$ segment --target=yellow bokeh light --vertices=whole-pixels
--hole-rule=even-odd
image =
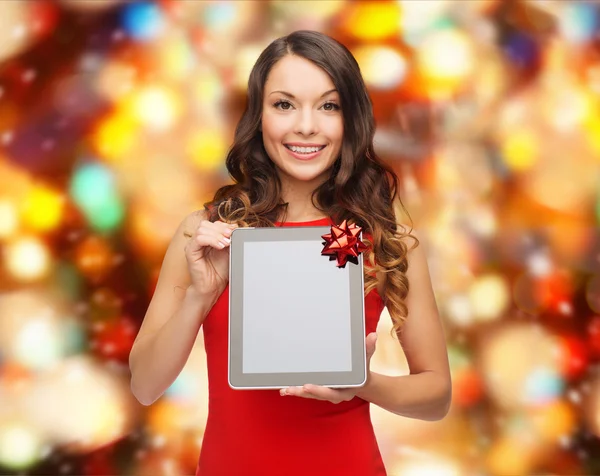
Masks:
[[[160,60],[159,64],[163,73],[171,79],[178,80],[184,80],[190,72],[193,64],[193,54],[181,31],[172,34],[163,40],[158,46],[158,53]]]
[[[429,88],[431,95],[441,95],[450,94],[458,89],[474,69],[474,53],[470,38],[458,30],[446,29],[434,33],[424,40],[417,53],[417,68],[425,87]]]
[[[577,417],[571,405],[565,401],[558,400],[533,410],[530,415],[531,423],[537,435],[543,442],[556,443],[563,437],[567,436],[575,430]]]
[[[543,372],[552,375],[560,374],[560,353],[556,337],[541,326],[527,323],[496,324],[479,342],[480,366],[481,373],[485,380],[488,394],[494,403],[506,409],[515,409],[531,406],[531,374]]]
[[[424,475],[437,476],[459,476],[462,472],[458,465],[452,461],[448,460],[443,461],[433,457],[431,458],[422,458],[418,459],[414,458],[404,463],[401,463],[394,468],[397,472],[393,473],[403,476],[420,476]]]
[[[491,320],[499,318],[507,307],[509,302],[510,294],[509,288],[504,278],[498,275],[489,275],[478,278],[472,285],[469,290],[469,298],[474,315],[481,320]]]
[[[404,78],[407,67],[406,62],[402,55],[396,50],[392,48],[384,46],[377,46],[363,45],[355,50],[353,53],[360,66],[363,77],[367,85],[375,88],[384,89],[388,89],[396,87]]]
[[[586,121],[584,125],[584,129],[587,133],[586,136],[589,146],[590,146],[595,157],[600,161],[600,114],[591,117]]]
[[[486,457],[486,465],[491,474],[496,475],[520,475],[529,474],[534,462],[534,453],[526,447],[523,447],[523,442],[507,437],[502,437],[491,446]]]
[[[187,149],[188,153],[191,157],[194,164],[199,168],[203,170],[216,170],[222,166],[227,152],[227,145],[222,136],[221,131],[205,129],[192,136],[189,142]]]
[[[135,141],[138,127],[133,117],[129,114],[123,111],[119,111],[102,122],[96,132],[94,139],[95,147],[101,155],[110,160],[122,158],[132,151]]]
[[[505,163],[511,169],[515,171],[523,171],[532,167],[535,163],[537,159],[538,149],[538,139],[532,131],[524,129],[515,129],[506,139],[502,145],[502,150]]]
[[[42,457],[42,441],[39,434],[30,426],[20,422],[14,421],[0,426],[0,465],[14,469],[24,469],[29,467],[36,463]]]
[[[234,86],[241,91],[245,91],[247,88],[249,75],[254,65],[261,53],[263,48],[262,46],[253,44],[243,47],[239,50],[235,59],[233,77]]]
[[[17,279],[24,281],[33,281],[45,277],[49,271],[51,259],[47,248],[39,239],[32,237],[22,237],[8,244],[5,250],[5,261],[8,271]]]
[[[15,234],[19,226],[19,216],[15,204],[11,201],[5,199],[0,201],[0,239],[8,238]]]
[[[369,2],[354,2],[349,5],[350,9],[344,23],[344,27],[347,32],[357,38],[363,40],[380,40],[392,37],[399,34],[401,22],[401,10],[400,6],[397,2],[377,1],[371,1]]]
[[[139,91],[132,100],[133,113],[139,122],[153,129],[160,130],[165,130],[171,128],[179,117],[182,110],[182,105],[179,96],[171,90],[162,86],[155,85],[153,86],[148,86]]]
[[[55,229],[60,224],[63,214],[65,198],[62,194],[44,186],[35,186],[30,191],[22,207],[21,212],[23,223],[35,231],[47,231]]]

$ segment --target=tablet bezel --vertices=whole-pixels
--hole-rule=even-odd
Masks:
[[[243,374],[243,311],[242,307],[244,287],[244,242],[297,241],[313,240],[323,242],[322,236],[330,232],[332,227],[324,226],[303,226],[298,227],[238,228],[233,231],[231,236],[229,265],[230,273],[229,291],[228,374],[228,383],[232,389],[276,389],[292,386],[301,386],[307,383],[335,388],[356,387],[364,386],[366,379],[365,326],[363,260],[361,253],[358,258],[358,264],[347,262],[349,269],[351,340],[351,357],[352,371],[271,373]],[[336,266],[335,261],[328,261],[332,266]],[[323,260],[329,260],[329,256],[323,256]]]

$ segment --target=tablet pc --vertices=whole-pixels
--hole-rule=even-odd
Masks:
[[[365,385],[366,375],[363,259],[360,253],[357,264],[349,262],[342,268],[321,253],[323,249],[323,235],[330,233],[331,228],[325,226],[303,227],[236,228],[231,235],[230,252],[228,378],[229,386],[235,389],[264,389],[313,384],[331,387],[355,387]]]

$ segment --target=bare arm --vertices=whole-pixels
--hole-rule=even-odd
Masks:
[[[181,223],[170,243],[164,258],[156,288],[140,329],[132,348],[129,358],[131,374],[131,389],[135,397],[144,405],[150,405],[159,398],[178,376],[188,360],[201,325],[218,297],[208,294],[201,294],[192,286],[184,250],[188,241],[184,233],[192,234],[204,217],[203,213],[189,215]]]
[[[441,419],[447,414],[451,400],[451,378],[445,339],[432,288],[425,252],[422,244],[409,251],[409,267],[407,273],[410,287],[406,302],[408,309],[408,315],[400,334],[403,349],[407,358],[410,374],[405,376],[387,376],[371,372],[368,383],[357,392],[358,396],[393,413],[407,417],[431,421]]]

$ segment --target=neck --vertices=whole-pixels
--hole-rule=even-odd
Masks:
[[[286,214],[286,221],[291,222],[299,222],[310,221],[325,217],[324,213],[316,208],[311,201],[312,192],[317,188],[313,182],[296,182],[292,183],[282,180],[282,198],[283,202],[288,204]]]

